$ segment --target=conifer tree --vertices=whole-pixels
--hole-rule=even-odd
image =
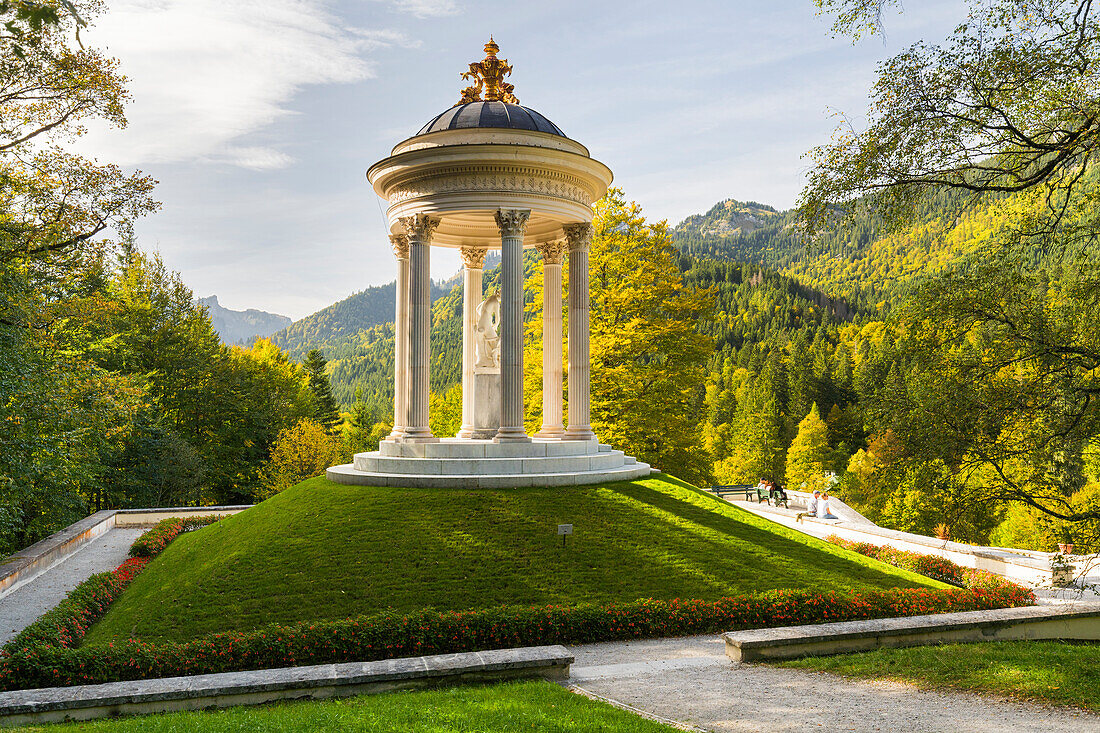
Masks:
[[[339,409],[332,392],[330,380],[326,370],[327,362],[319,349],[314,349],[309,352],[303,365],[308,375],[309,387],[314,397],[314,419],[330,434],[334,434],[337,426],[341,421]]]
[[[793,489],[798,489],[805,482],[807,491],[819,487],[824,478],[824,473],[829,456],[828,432],[826,423],[822,420],[816,402],[798,427],[798,432],[788,451],[786,470],[787,485]]]
[[[730,439],[730,456],[716,463],[714,471],[716,479],[721,483],[754,483],[763,478],[776,479],[780,476],[783,458],[783,420],[774,394],[764,380],[758,379],[752,382],[746,382],[738,391],[738,413],[733,421]]]

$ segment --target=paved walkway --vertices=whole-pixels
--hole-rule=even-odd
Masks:
[[[572,649],[576,658],[568,684],[659,717],[711,731],[801,731],[805,730],[975,733],[1012,731],[1016,733],[1073,733],[1100,732],[1100,716],[1062,708],[1054,708],[963,693],[922,691],[905,684],[848,680],[827,674],[732,663],[725,655],[723,642],[716,636],[581,645]]]
[[[0,599],[0,645],[4,644],[41,615],[58,604],[75,587],[93,574],[113,569],[126,559],[130,546],[148,528],[115,528],[90,541],[56,565]]]

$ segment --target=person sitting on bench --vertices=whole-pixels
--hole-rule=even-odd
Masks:
[[[787,502],[787,497],[786,493],[780,484],[774,480],[769,480],[768,484],[769,488],[769,499],[774,503],[780,501]]]
[[[818,511],[821,493],[819,490],[814,490],[811,498],[807,500],[807,516],[816,517],[818,516]]]

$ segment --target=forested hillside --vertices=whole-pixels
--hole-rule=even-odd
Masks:
[[[729,200],[719,203],[705,214],[691,216],[672,229],[678,246],[686,255],[754,264],[773,269],[836,298],[843,298],[850,306],[885,313],[915,279],[938,270],[988,240],[1001,215],[997,214],[998,201],[994,198],[977,208],[964,206],[969,202],[964,195],[941,193],[925,200],[917,211],[918,222],[900,231],[890,232],[880,217],[864,206],[856,206],[856,215],[807,241],[797,224],[795,211],[776,213],[760,204],[743,204]],[[728,225],[730,208],[737,212],[750,205],[761,225],[753,229],[734,230]]]
[[[384,285],[367,288],[291,324],[271,335],[271,340],[292,358],[301,361],[311,349],[322,349],[328,354],[345,345],[357,343],[361,334],[381,324],[393,324],[395,304],[395,283],[391,282]],[[433,301],[444,295],[449,289],[433,281],[431,295]]]

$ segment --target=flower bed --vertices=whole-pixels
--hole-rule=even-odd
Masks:
[[[139,537],[131,547],[129,558],[112,571],[95,574],[80,584],[58,605],[40,617],[6,644],[0,654],[0,670],[7,655],[38,647],[65,648],[72,649],[80,644],[90,626],[102,616],[117,597],[157,554],[182,532],[215,522],[219,517],[212,515],[185,519],[171,518],[163,520]]]
[[[798,591],[775,591],[707,602],[695,600],[646,600],[619,604],[496,608],[463,612],[440,613],[430,609],[407,615],[387,613],[351,619],[281,626],[273,625],[242,633],[213,634],[185,643],[147,643],[133,640],[117,645],[70,648],[45,641],[7,650],[0,658],[0,689],[18,689],[352,661],[560,643],[569,644],[720,632],[738,629],[987,609],[1033,604],[1031,592],[1018,588],[962,590],[894,589],[851,594]]]
[[[0,689],[9,690],[352,661],[549,644],[571,644],[697,634],[753,628],[1023,606],[1034,603],[1034,594],[1019,585],[985,581],[978,572],[960,568],[973,585],[966,589],[894,589],[853,593],[778,590],[710,601],[692,600],[641,600],[629,603],[528,607],[505,607],[442,613],[429,608],[412,614],[384,613],[356,618],[281,626],[271,625],[247,632],[211,634],[185,643],[150,643],[132,640],[122,644],[79,647],[88,629],[156,554],[182,531],[216,520],[211,518],[165,520],[139,538],[130,554],[137,554],[112,572],[96,574],[76,588],[64,601],[10,641],[0,653]]]
[[[159,554],[173,540],[180,534],[212,523],[220,519],[216,514],[196,517],[180,518],[168,518],[158,523],[151,529],[141,535],[132,545],[129,552],[131,558],[152,558]]]
[[[979,589],[1024,588],[1004,577],[991,572],[962,566],[942,557],[901,550],[888,546],[880,546],[869,543],[846,540],[835,535],[829,535],[826,540],[844,548],[907,570],[951,584],[970,589]]]

